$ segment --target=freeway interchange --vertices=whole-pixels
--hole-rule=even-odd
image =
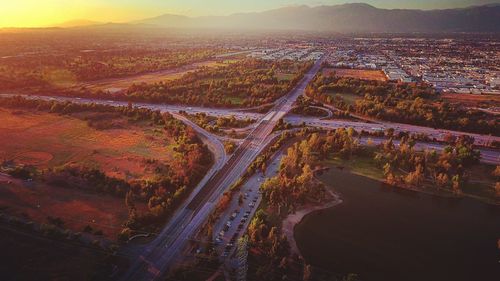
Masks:
[[[286,122],[296,125],[304,123],[309,126],[331,129],[346,127],[351,127],[359,131],[376,132],[392,128],[397,132],[426,133],[431,139],[442,140],[445,134],[450,134],[455,136],[466,135],[472,135],[478,144],[485,145],[494,141],[500,142],[500,137],[472,134],[404,124],[374,121],[324,120],[326,119],[288,115],[298,97],[303,94],[308,84],[320,69],[323,59],[319,59],[293,90],[277,101],[272,109],[266,114],[255,113],[241,110],[227,109],[218,109],[172,105],[164,105],[140,103],[134,103],[134,106],[169,112],[188,125],[194,128],[215,156],[215,164],[194,190],[185,202],[172,217],[157,237],[151,242],[135,253],[137,257],[126,273],[122,276],[122,280],[161,280],[165,275],[180,258],[189,241],[195,236],[213,211],[217,203],[225,191],[244,174],[248,166],[274,138],[273,129],[282,117]],[[224,147],[219,138],[207,132],[178,112],[185,111],[190,114],[203,113],[213,116],[234,116],[240,119],[250,118],[257,120],[256,124],[248,128],[249,134],[230,157],[225,154]],[[249,211],[239,213],[234,217],[236,225],[240,220],[243,224],[238,230],[244,229],[255,212],[255,208],[249,204],[253,203],[257,205],[261,199],[256,187],[264,175],[256,174],[242,187],[248,194],[249,201],[244,203],[250,207]],[[78,103],[94,103],[118,106],[127,106],[128,102],[98,100],[96,99],[24,95],[25,98],[48,100],[67,101]],[[482,161],[491,164],[500,164],[500,151],[492,149],[481,148]],[[417,143],[417,149],[431,148],[438,150],[443,149],[444,145],[433,143]],[[234,231],[234,225],[230,233],[218,237],[220,241],[228,242],[229,236],[236,237],[244,231]],[[224,214],[221,221],[225,223],[231,213]],[[384,140],[375,138],[371,141],[378,143]],[[234,212],[234,197],[232,205],[229,211]],[[223,252],[225,247],[219,246],[218,251]],[[15,96],[11,94],[0,94],[0,96]],[[219,224],[217,231],[223,227]]]
[[[291,109],[296,99],[302,94],[321,66],[322,60],[318,60],[315,64],[291,92],[276,103],[272,110],[258,121],[257,125],[222,167],[208,179],[206,183],[190,197],[185,208],[180,208],[158,237],[147,247],[125,275],[122,280],[158,280],[165,274],[179,256],[180,251],[185,247],[189,239],[192,238],[209,217],[219,199],[228,188],[243,175],[249,165],[258,155],[270,140],[270,136],[277,122],[285,116]]]

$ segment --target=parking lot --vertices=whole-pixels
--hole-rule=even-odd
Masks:
[[[260,172],[255,173],[242,187],[240,193],[233,196],[231,203],[226,212],[223,213],[214,228],[214,240],[217,251],[223,259],[231,255],[237,247],[237,241],[245,232],[259,205],[262,199],[259,189],[262,182],[268,177],[274,176],[278,171],[279,164],[281,157],[281,152],[279,156],[274,158],[265,175]],[[242,202],[239,201],[241,193]]]

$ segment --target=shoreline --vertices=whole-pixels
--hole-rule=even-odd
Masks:
[[[296,254],[301,257],[302,256],[296,242],[294,233],[296,226],[302,222],[305,217],[315,212],[331,208],[340,204],[343,202],[341,196],[333,191],[330,185],[327,189],[328,193],[332,196],[330,200],[323,202],[314,204],[312,203],[303,206],[293,213],[289,214],[282,220],[281,225],[282,232],[287,238],[290,244],[291,252]],[[399,185],[392,188],[416,192],[419,193],[436,196],[447,198],[454,198],[458,199],[463,198],[468,198],[475,199],[482,203],[496,206],[500,206],[500,203],[490,201],[480,197],[477,197],[465,194],[457,195],[453,195],[434,192],[421,189],[416,189],[404,187]],[[354,172],[349,169],[348,172],[352,174],[369,178],[377,181],[386,184],[384,180],[378,179],[374,177]]]
[[[288,216],[282,220],[281,227],[283,233],[287,238],[291,248],[291,252],[296,254],[301,257],[302,256],[296,242],[294,234],[295,226],[301,223],[304,218],[308,215],[318,211],[330,208],[338,205],[342,203],[343,201],[339,195],[328,189],[328,193],[332,196],[331,200],[326,201],[321,203],[312,204],[308,204],[302,207],[293,213],[286,215]]]

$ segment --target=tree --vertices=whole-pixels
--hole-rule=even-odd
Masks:
[[[418,164],[415,169],[415,171],[408,173],[406,177],[405,178],[405,182],[409,185],[415,186],[419,186],[423,183],[424,179],[425,179],[424,174],[423,166],[420,164]]]
[[[498,180],[500,180],[500,165],[497,165],[495,169],[492,173],[492,176],[496,178]]]
[[[439,188],[443,188],[447,186],[449,182],[449,178],[447,174],[445,173],[440,173],[436,176],[435,180],[436,186]]]
[[[454,175],[452,179],[452,190],[455,194],[459,194],[461,193],[461,189],[462,181],[459,175]]]

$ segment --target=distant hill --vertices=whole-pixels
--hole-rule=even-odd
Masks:
[[[98,25],[102,24],[102,23],[95,21],[88,20],[82,19],[77,19],[79,20],[75,20],[67,21],[59,24],[53,25],[57,27],[67,28],[76,27],[80,27]]]
[[[172,28],[248,29],[253,30],[297,30],[343,32],[490,32],[500,32],[500,3],[456,9],[434,10],[386,9],[380,9],[367,4],[358,3],[329,6],[295,6],[254,13],[242,13],[224,16],[189,17],[169,14],[134,22],[136,24],[144,24]]]

